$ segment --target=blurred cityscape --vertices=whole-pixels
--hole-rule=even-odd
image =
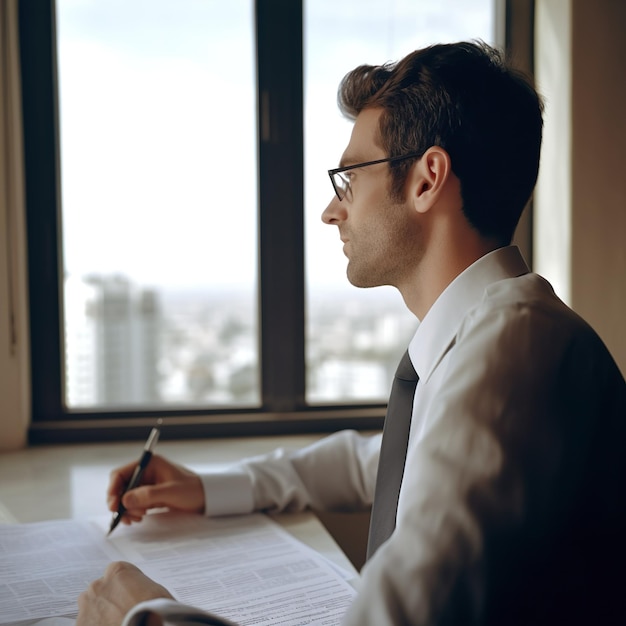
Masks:
[[[185,406],[251,406],[260,402],[256,305],[254,294],[232,290],[177,292],[136,286],[125,275],[69,277],[65,283],[64,333],[65,345],[65,397],[69,408],[99,408]],[[415,329],[415,320],[394,297],[383,291],[365,303],[356,289],[353,299],[331,293],[309,294],[310,305],[307,310],[307,402],[312,403],[359,401],[384,401],[388,395],[393,372]]]

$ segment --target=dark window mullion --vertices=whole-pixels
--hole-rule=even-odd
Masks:
[[[38,419],[56,419],[63,413],[61,353],[60,265],[59,261],[60,233],[58,222],[59,191],[57,101],[56,86],[54,1],[19,0],[20,48],[24,133],[24,149],[28,245],[32,389],[32,413]]]
[[[303,113],[303,69],[302,2],[298,0],[258,0],[256,7],[257,26],[259,171],[259,201],[261,361],[263,405],[266,410],[282,412],[296,409],[304,404],[305,381],[304,362],[304,306]]]

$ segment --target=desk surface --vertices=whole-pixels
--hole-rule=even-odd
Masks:
[[[43,520],[100,516],[108,513],[105,502],[105,493],[111,469],[140,456],[142,442],[37,446],[18,451],[0,453],[0,522],[30,522]],[[159,442],[158,453],[196,470],[212,465],[228,463],[244,457],[272,451],[277,447],[298,448],[316,441],[321,436],[304,435],[296,436]],[[298,539],[306,543],[341,567],[357,575],[356,570],[318,519],[311,513],[277,515],[273,517]]]

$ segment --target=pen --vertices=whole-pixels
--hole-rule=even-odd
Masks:
[[[144,446],[140,460],[135,468],[130,480],[120,497],[120,502],[117,511],[113,516],[107,536],[111,534],[121,520],[126,510],[121,500],[124,494],[137,486],[140,481],[144,471],[152,457],[152,452],[158,440],[160,432],[159,428],[162,423],[162,419],[158,419],[157,426],[153,427]]]

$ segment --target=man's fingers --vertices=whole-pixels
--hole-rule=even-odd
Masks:
[[[123,561],[118,561],[112,562],[105,568],[103,579],[107,581],[115,576],[122,575],[129,575],[127,574],[136,575],[141,574],[141,570],[131,563]]]
[[[135,566],[126,562],[115,562],[108,565],[102,577],[92,582],[84,592],[79,596],[78,601],[79,614],[76,621],[77,626],[92,626],[96,624],[120,624],[130,609],[142,601],[158,598],[166,598],[173,599],[172,595],[163,587],[145,575]]]
[[[150,508],[165,507],[172,507],[177,508],[180,502],[181,486],[176,483],[166,483],[158,485],[147,485],[138,487],[128,492],[123,496],[122,501],[125,507],[130,510],[135,509],[146,510]]]
[[[116,512],[121,502],[127,510],[122,520],[127,523],[141,520],[143,516],[149,509],[166,507],[170,509],[187,512],[202,513],[205,507],[202,481],[196,473],[168,461],[155,454],[143,475],[142,484],[124,494],[125,489],[135,468],[136,463],[132,462],[111,472],[109,485],[106,495],[109,511]]]
[[[129,462],[129,463],[112,471],[110,475],[109,483],[106,494],[107,506],[112,512],[116,511],[119,505],[120,496],[126,487],[133,473],[136,466],[136,462]]]
[[[202,512],[204,503],[204,493],[199,479],[184,482],[174,481],[156,485],[146,485],[138,487],[126,493],[122,499],[124,506],[132,513],[142,513],[151,508],[166,507],[178,510],[192,512]]]
[[[126,509],[130,511],[137,509],[145,510],[159,506],[164,506],[155,504],[154,491],[158,489],[153,486],[140,486],[126,493],[122,498],[122,502]]]

